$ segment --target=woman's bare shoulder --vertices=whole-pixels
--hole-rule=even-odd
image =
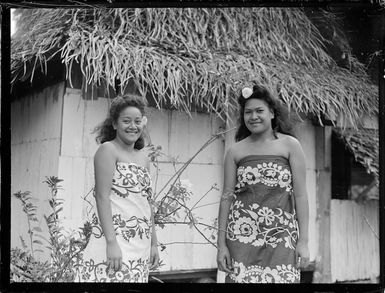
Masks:
[[[244,154],[245,141],[243,140],[236,142],[230,146],[227,152],[227,156],[232,159],[235,163],[239,161],[239,159],[242,155],[243,152]]]
[[[287,146],[293,145],[297,145],[299,144],[299,140],[295,137],[291,135],[280,133],[277,134],[279,139],[282,140],[283,143],[289,145]]]
[[[116,151],[117,153],[116,147],[113,142],[109,141],[102,143],[97,150],[95,154],[95,159],[109,157],[116,157]]]
[[[299,154],[303,153],[303,149],[301,144],[299,140],[295,137],[290,135],[282,134],[282,140],[284,147],[288,153],[289,158],[293,157],[292,156],[296,157]]]

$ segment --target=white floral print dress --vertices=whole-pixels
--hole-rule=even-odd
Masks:
[[[134,163],[117,162],[113,177],[110,197],[112,214],[112,219],[116,234],[116,238],[122,251],[122,270],[116,271],[108,268],[106,262],[106,241],[97,215],[96,204],[93,205],[92,216],[91,220],[92,232],[89,242],[84,251],[82,261],[76,268],[76,282],[148,282],[148,261],[150,256],[152,224],[151,217],[150,199],[152,194],[150,174],[147,169]]]
[[[226,242],[230,252],[234,269],[233,273],[226,275],[226,282],[247,283],[298,283],[300,279],[300,272],[297,266],[298,262],[295,255],[296,244],[298,237],[298,227],[295,210],[293,194],[291,169],[288,161],[285,157],[269,155],[248,155],[240,160],[237,167],[237,183],[235,187],[235,199],[230,208],[227,225]]]

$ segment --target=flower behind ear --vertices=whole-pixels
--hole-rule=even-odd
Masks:
[[[142,126],[146,126],[148,121],[146,116],[143,116],[142,121]]]
[[[243,98],[247,99],[253,94],[253,90],[251,88],[247,87],[245,87],[244,89],[243,87],[242,94]]]

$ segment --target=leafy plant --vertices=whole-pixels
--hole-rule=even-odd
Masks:
[[[193,206],[189,207],[188,202],[191,198],[192,194],[191,187],[191,183],[187,180],[181,178],[181,176],[197,155],[200,153],[214,141],[233,129],[228,130],[220,130],[205,142],[199,150],[186,162],[178,169],[176,168],[177,164],[177,158],[172,158],[174,169],[174,173],[158,192],[155,189],[153,203],[155,208],[154,215],[155,224],[162,228],[169,224],[185,224],[199,232],[206,242],[198,244],[210,244],[216,247],[215,240],[217,229],[216,219],[210,224],[203,223],[200,218],[194,214],[194,210],[204,206],[218,204],[218,202],[215,202],[203,205],[198,205],[211,191],[218,190],[217,183],[213,184],[200,198]],[[154,187],[156,189],[159,173],[159,162],[158,158],[165,155],[161,150],[160,146],[151,145],[149,148],[150,152],[150,157],[156,170]],[[166,245],[171,243],[160,243],[161,250],[166,249]],[[211,234],[208,237],[207,232]]]
[[[22,202],[23,212],[27,215],[28,225],[28,232],[30,239],[30,250],[21,237],[23,249],[17,248],[11,248],[11,281],[16,282],[71,282],[74,278],[74,273],[73,268],[81,257],[81,253],[87,244],[90,236],[90,227],[86,225],[76,232],[67,232],[61,224],[59,215],[63,208],[63,204],[64,200],[57,198],[57,192],[62,187],[58,184],[64,180],[51,176],[44,181],[50,189],[52,195],[48,202],[53,212],[48,215],[44,215],[45,222],[47,226],[49,238],[43,237],[41,228],[35,225],[37,221],[36,212],[37,208],[32,202],[32,198],[29,191],[25,192],[18,192],[13,195]],[[36,259],[35,252],[40,251],[43,245],[50,251],[50,261],[41,261]]]
[[[33,205],[31,195],[29,191],[23,192],[19,191],[14,194],[16,198],[20,200],[22,204],[23,210],[27,217],[28,229],[27,234],[28,232],[29,237],[31,253],[32,257],[34,257],[34,252],[35,252],[34,248],[35,244],[42,244],[40,240],[34,239],[35,237],[35,232],[42,232],[41,228],[37,226],[33,227],[33,222],[37,222],[36,211],[36,206]],[[23,238],[20,235],[21,242],[23,246],[24,249],[28,248]],[[40,250],[42,249],[38,250],[36,251],[42,251]]]
[[[10,262],[10,278],[11,282],[45,282],[49,281],[50,263],[47,261],[44,262],[36,260],[29,252],[16,247],[11,249]]]

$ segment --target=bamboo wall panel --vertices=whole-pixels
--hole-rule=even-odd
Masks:
[[[63,210],[60,216],[64,226],[74,229],[78,229],[81,225],[82,205],[82,197],[84,196],[86,171],[86,158],[81,157],[59,156],[59,166],[58,170],[59,178],[64,180],[61,184],[63,188],[58,193],[58,197],[64,199]]]
[[[82,100],[85,104],[84,103],[83,135],[82,140],[83,152],[82,156],[87,158],[92,157],[92,159],[98,147],[95,140],[96,134],[93,132],[96,126],[98,126],[106,117],[110,100],[102,98],[95,100]]]
[[[64,91],[64,84],[60,83],[46,88],[42,91],[12,102],[11,107],[11,218],[11,247],[17,246],[21,247],[19,235],[28,240],[26,215],[22,211],[21,202],[13,197],[13,193],[20,191],[30,191],[32,196],[36,199],[33,203],[38,207],[38,225],[45,231],[47,231],[43,215],[51,212],[48,204],[48,200],[50,196],[48,187],[44,182],[46,176],[57,176],[58,172],[58,160],[60,145],[62,102]],[[48,254],[46,250],[41,256],[46,258]]]
[[[84,129],[85,121],[84,117],[85,113],[85,105],[84,101],[80,97],[81,90],[71,89],[67,89],[64,97],[63,112],[62,142],[61,146],[60,155],[66,157],[82,157],[85,155],[83,149],[85,146],[83,144]]]
[[[173,155],[178,155],[178,161],[182,162],[186,162],[192,155],[196,153],[205,142],[210,139],[213,134],[217,133],[221,123],[216,119],[211,119],[210,115],[201,113],[192,113],[192,117],[189,117],[186,113],[178,111],[173,111],[170,119],[169,128],[171,129],[169,137],[169,153]],[[218,152],[218,149],[223,149],[223,143],[219,138],[199,154],[199,156],[194,159],[194,163],[205,164],[222,164],[223,156],[223,151]]]
[[[171,111],[163,109],[148,108],[147,112],[148,122],[150,133],[149,133],[152,144],[156,145],[160,145],[162,148],[162,152],[166,154],[170,154],[169,143],[170,145],[171,117]],[[160,161],[164,160],[164,158],[159,158]]]
[[[379,241],[366,222],[365,216],[377,235],[379,235],[379,224],[378,201],[372,201],[358,205],[356,202],[347,200],[331,200],[331,260],[332,281],[351,281],[369,279],[379,276]]]

